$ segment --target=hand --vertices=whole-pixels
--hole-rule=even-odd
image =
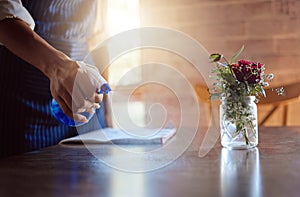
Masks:
[[[77,73],[85,80],[94,78],[85,71],[97,70],[94,68],[81,68],[78,62],[73,61],[66,55],[53,47],[41,37],[32,30],[24,21],[15,18],[13,19],[5,19],[0,21],[0,43],[4,44],[6,48],[25,61],[36,67],[50,79],[50,89],[52,95],[61,107],[65,114],[76,121],[85,122],[87,121],[85,117],[77,113],[83,111],[93,112],[95,109],[100,107],[99,103],[101,102],[102,96],[95,93],[97,87],[93,79],[90,84],[80,85],[82,82],[78,82],[73,91],[73,86],[76,79]],[[72,99],[72,92],[77,92],[75,98],[73,103]],[[84,92],[81,94],[75,88],[80,87]],[[97,75],[93,73],[94,77],[101,76],[97,71]],[[83,76],[88,75],[88,78]],[[92,88],[91,85],[95,85]]]
[[[100,108],[100,102],[102,101],[103,95],[97,94],[96,90],[101,87],[102,82],[101,79],[103,79],[98,71],[96,67],[86,64],[82,62],[76,62],[69,60],[64,62],[64,64],[60,66],[56,66],[57,68],[56,72],[49,77],[50,81],[50,88],[52,95],[59,104],[64,113],[71,118],[78,122],[86,122],[88,121],[85,116],[79,114],[79,112],[83,112],[94,113],[95,109]]]

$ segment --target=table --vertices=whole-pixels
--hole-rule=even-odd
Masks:
[[[244,196],[251,196],[255,197],[264,196],[272,197],[283,196],[300,196],[300,127],[259,127],[259,147],[245,151],[232,151],[222,148],[218,142],[204,158],[198,157],[198,149],[200,141],[197,137],[187,151],[174,161],[160,169],[142,173],[131,173],[118,170],[110,167],[95,157],[82,145],[65,146],[58,145],[33,152],[0,160],[0,197],[19,196],[43,197],[58,196],[91,197],[95,196],[130,197],[184,196],[188,197],[199,196],[220,196],[225,197]],[[101,156],[109,158],[110,154],[113,154],[113,145],[94,145]],[[144,158],[158,163],[167,155],[158,155],[154,158]],[[127,160],[134,165],[135,161]],[[135,145],[130,148],[137,148]]]

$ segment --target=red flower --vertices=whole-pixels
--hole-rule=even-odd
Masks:
[[[252,84],[259,83],[261,79],[261,75],[262,69],[264,66],[264,64],[253,62],[246,60],[242,60],[238,61],[238,64],[233,64],[231,65],[231,69],[235,75],[237,80],[241,82],[248,82],[248,84]]]

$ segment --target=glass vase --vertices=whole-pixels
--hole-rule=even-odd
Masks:
[[[221,138],[221,142],[222,146],[231,149],[248,149],[257,146],[258,142],[258,136],[257,113],[257,107],[255,101],[255,96],[246,96],[244,97],[223,97],[221,101],[220,110],[220,120]]]

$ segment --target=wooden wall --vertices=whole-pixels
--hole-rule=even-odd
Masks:
[[[246,58],[254,61],[258,61],[266,64],[266,73],[275,73],[275,79],[271,85],[278,86],[300,81],[300,71],[299,67],[300,61],[300,0],[140,0],[140,13],[142,26],[157,26],[171,28],[187,34],[201,43],[210,53],[215,52],[219,52],[229,57],[243,45],[245,45],[245,49],[240,58]],[[193,80],[198,76],[193,74],[193,66],[179,58],[172,58],[168,60],[163,60],[163,56],[158,51],[149,53],[152,55],[145,55],[144,59],[149,60],[154,56],[153,53],[157,53],[161,61],[165,61],[188,75]],[[289,105],[288,112],[288,125],[299,125],[300,109],[300,105],[298,102]],[[282,110],[279,110],[265,125],[281,125]],[[262,117],[270,110],[270,106],[259,108],[259,116]],[[173,104],[168,99],[169,108],[175,108],[177,104],[175,100]]]

